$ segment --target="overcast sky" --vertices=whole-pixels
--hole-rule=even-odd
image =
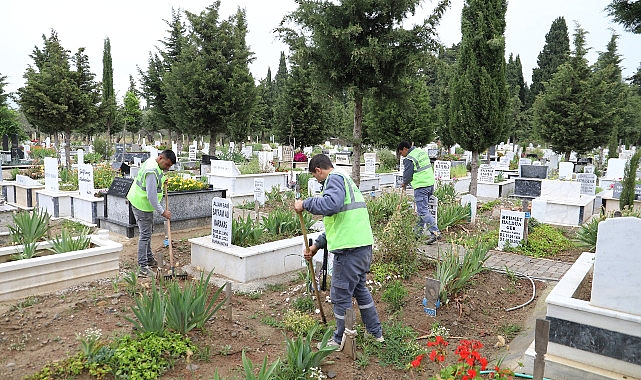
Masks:
[[[1,0],[0,25],[0,75],[7,76],[7,92],[12,92],[24,85],[23,75],[28,65],[34,65],[30,56],[36,46],[43,48],[42,34],[49,36],[51,29],[56,30],[64,48],[75,53],[79,47],[84,47],[97,81],[102,79],[102,59],[104,39],[110,37],[117,100],[121,102],[128,87],[130,74],[138,81],[137,65],[146,70],[149,53],[159,46],[158,41],[166,37],[168,27],[164,20],[170,20],[172,7],[199,13],[213,2],[202,0],[101,0]],[[613,32],[620,35],[618,50],[623,59],[624,76],[631,76],[641,64],[641,36],[625,32],[607,16],[603,10],[611,0],[509,0],[506,18],[506,56],[512,53],[520,55],[523,66],[525,80],[530,84],[532,69],[536,64],[536,60],[545,43],[545,37],[554,19],[562,15],[567,22],[572,42],[576,20],[587,33],[587,47],[591,49],[588,56],[590,63],[594,63],[598,52],[604,51]],[[295,0],[221,0],[221,19],[229,17],[239,7],[246,9],[249,32],[246,41],[255,55],[255,60],[250,67],[255,79],[265,78],[269,66],[272,70],[272,76],[276,72],[281,51],[286,51],[287,47],[279,41],[273,31],[285,14],[295,9]],[[446,12],[439,29],[440,40],[448,46],[461,41],[460,16],[464,0],[452,0],[452,7]],[[415,18],[423,19],[429,14],[436,0],[424,0]]]

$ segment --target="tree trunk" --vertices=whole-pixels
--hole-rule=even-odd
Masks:
[[[215,144],[216,138],[216,134],[213,129],[210,129],[210,140],[209,155],[211,156],[215,156],[216,148],[216,142]]]
[[[475,196],[477,195],[478,172],[478,168],[479,152],[477,151],[472,151],[471,162],[471,171],[470,188],[469,193]]]
[[[355,92],[354,104],[355,102],[354,112],[353,144],[352,169],[352,178],[356,185],[360,186],[360,164],[362,148],[362,134],[363,102],[363,96],[359,92]]]
[[[65,157],[66,167],[70,169],[71,168],[70,155],[71,143],[70,145],[71,128],[66,126],[64,135],[65,147]]]

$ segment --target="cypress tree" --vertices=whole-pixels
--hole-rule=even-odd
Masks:
[[[529,109],[537,95],[543,91],[544,87],[543,83],[549,81],[560,65],[568,60],[570,54],[570,50],[568,29],[564,17],[559,17],[553,21],[549,31],[546,35],[546,41],[543,49],[539,54],[537,58],[537,67],[534,68],[532,74],[532,83],[530,87],[529,99],[527,103]]]
[[[507,2],[503,0],[467,0],[462,13],[462,38],[455,75],[451,83],[450,120],[450,133],[463,148],[472,152],[470,193],[476,195],[478,171],[478,155],[500,140],[503,135],[506,121],[506,111],[508,103],[508,93],[505,68],[505,41],[504,37]]]

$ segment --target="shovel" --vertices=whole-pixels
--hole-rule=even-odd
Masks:
[[[312,261],[312,257],[307,260],[311,278],[312,276],[312,285],[315,291],[315,294],[317,299],[320,312],[323,324],[327,324],[326,318],[324,312],[317,283]],[[303,216],[301,212],[298,212],[300,222],[306,249],[306,252],[309,248],[309,243],[307,237],[307,233],[305,224]]]
[[[168,244],[170,261],[171,274],[163,276],[166,281],[172,279],[187,280],[187,274],[175,274],[174,257],[173,258],[172,241],[171,232],[170,219],[166,219],[167,233]],[[168,191],[168,187],[165,181],[165,190],[166,210],[169,210]]]

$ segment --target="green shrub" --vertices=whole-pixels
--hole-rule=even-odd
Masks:
[[[447,203],[439,205],[438,212],[438,226],[439,230],[445,230],[449,227],[454,225],[468,223],[471,217],[471,205],[469,204],[462,206],[456,203],[448,204]]]
[[[286,338],[286,360],[284,366],[281,367],[279,375],[275,378],[284,379],[297,379],[307,377],[311,368],[318,368],[326,357],[336,351],[338,347],[334,346],[326,346],[333,333],[332,329],[327,329],[324,334],[319,349],[312,348],[312,340],[319,327],[318,325],[310,329],[306,337],[299,336],[295,339]]]
[[[453,182],[443,182],[439,181],[435,187],[434,193],[433,195],[438,198],[440,204],[451,204],[456,203],[456,197],[457,193]]]
[[[103,160],[109,160],[109,159],[113,153],[113,149],[111,148],[109,143],[105,140],[100,138],[96,138],[93,143],[94,149],[96,153],[100,154]]]
[[[43,239],[48,234],[50,227],[49,228],[50,217],[48,213],[42,209],[35,208],[31,211],[21,211],[13,215],[13,225],[7,225],[10,232],[11,241],[19,245],[23,245],[22,251],[13,256],[16,259],[28,259],[34,257],[36,252],[37,243]]]
[[[535,257],[551,257],[563,251],[568,250],[574,247],[574,243],[569,239],[563,235],[562,231],[555,227],[550,225],[543,224],[529,223],[528,240],[515,247],[506,246],[506,251],[515,252],[523,255]]]
[[[621,210],[628,208],[632,208],[634,203],[635,197],[636,173],[639,165],[639,161],[641,158],[641,150],[635,152],[631,159],[627,163],[624,170],[624,176],[622,182],[622,189],[619,200],[619,206]]]
[[[467,176],[467,169],[466,165],[455,165],[457,166],[452,166],[450,170],[450,177],[454,179],[458,178],[462,178]]]
[[[377,151],[377,157],[380,165],[377,172],[381,173],[385,173],[394,172],[398,170],[399,160],[397,156],[390,150],[385,149]]]
[[[70,232],[65,228],[62,229],[60,235],[55,236],[51,241],[52,246],[51,250],[57,254],[66,252],[70,252],[77,251],[89,248],[91,240],[89,233],[89,227],[85,227],[79,234],[77,237],[72,236]]]
[[[241,217],[232,220],[232,244],[242,247],[246,247],[256,245],[260,240],[263,233],[263,228],[259,224],[254,222],[250,215],[248,215],[244,221]]]
[[[153,333],[160,334],[165,331],[164,326],[165,317],[166,299],[165,295],[156,287],[156,283],[154,278],[150,289],[135,299],[136,306],[132,306],[131,309],[137,319],[134,319],[128,316],[122,316],[128,321],[133,323],[135,329],[143,333]]]

